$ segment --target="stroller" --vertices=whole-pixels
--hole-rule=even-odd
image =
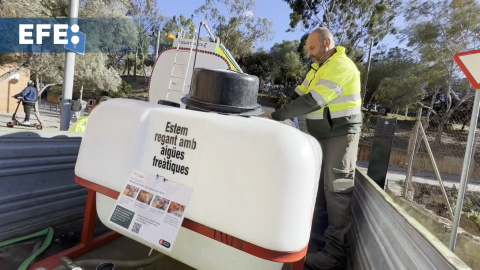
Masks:
[[[12,121],[7,123],[7,127],[11,127],[12,128],[16,125],[30,127],[34,127],[38,130],[42,130],[43,127],[38,117],[35,107],[34,108],[35,115],[37,119],[37,121],[41,124],[35,124],[25,125],[20,123],[16,118],[16,114],[20,105],[20,104],[23,100],[24,99],[20,98],[18,100],[16,109],[12,117]],[[29,104],[33,104],[35,103],[31,103]]]

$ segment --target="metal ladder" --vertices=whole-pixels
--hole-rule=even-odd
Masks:
[[[188,74],[190,61],[193,50],[194,43],[196,42],[196,36],[194,35],[191,45],[190,49],[187,63],[181,63],[177,62],[177,57],[180,51],[179,49],[180,45],[180,41],[177,43],[176,52],[172,69],[168,87],[166,98],[165,100],[168,101],[168,96],[169,98],[170,91],[177,92],[181,93],[181,97],[185,96],[184,95],[184,91],[186,83],[186,78]],[[175,76],[174,74],[176,67],[177,66],[185,66],[185,74],[182,76]],[[181,89],[176,89],[172,88],[174,78],[175,79],[183,79],[183,85]],[[185,31],[182,27],[180,34],[179,33],[179,38],[184,38],[185,34]]]

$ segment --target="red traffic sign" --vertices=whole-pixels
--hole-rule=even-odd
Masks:
[[[464,52],[455,54],[454,59],[457,64],[466,76],[474,88],[480,90],[480,50],[476,50],[474,51]]]

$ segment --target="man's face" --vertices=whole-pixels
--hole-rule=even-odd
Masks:
[[[321,39],[315,32],[308,37],[306,45],[307,49],[308,56],[311,58],[314,63],[323,64],[327,59],[325,40]]]

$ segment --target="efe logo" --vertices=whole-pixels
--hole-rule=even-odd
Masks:
[[[19,24],[19,44],[26,45],[30,44],[34,44],[33,34],[33,30],[36,28],[36,40],[35,44],[42,44],[44,37],[50,37],[51,24]],[[68,24],[53,24],[53,30],[54,44],[69,44],[69,40],[67,38]],[[76,34],[71,36],[70,44],[79,44],[80,39]],[[70,27],[71,32],[75,33],[79,32],[79,26],[75,24]],[[27,31],[31,29],[32,31]]]

